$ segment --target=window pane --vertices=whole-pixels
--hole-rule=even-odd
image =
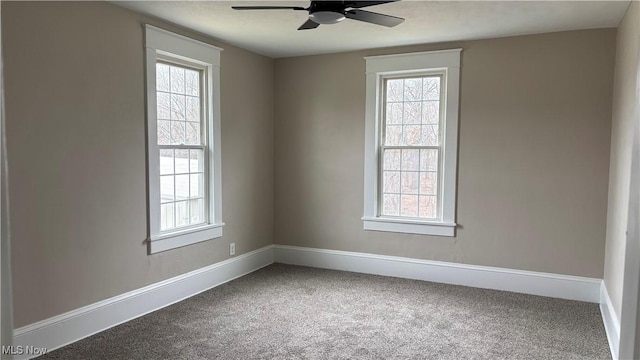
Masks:
[[[174,178],[172,174],[168,176],[160,176],[160,190],[161,202],[164,203],[169,202],[174,200]]]
[[[386,96],[387,94],[386,102],[392,102],[396,101],[400,102],[403,101],[403,79],[390,79],[386,81],[387,87],[387,91]]]
[[[402,139],[402,126],[396,125],[389,125],[391,126],[386,126],[385,137],[385,144],[389,146],[401,145]]]
[[[438,149],[426,149],[424,150],[420,150],[420,171],[438,171]]]
[[[438,125],[423,125],[421,131],[421,141],[422,145],[429,146],[436,146],[439,144],[439,140]]]
[[[204,196],[203,189],[203,174],[191,174],[190,177],[190,192],[189,196],[192,198],[200,197]]]
[[[383,203],[382,214],[385,215],[390,215],[395,216],[399,215],[399,200],[400,196],[395,194],[391,195],[387,194],[383,194]]]
[[[170,115],[172,120],[185,120],[186,115],[185,114],[186,110],[185,108],[186,96],[182,95],[171,94],[171,113]]]
[[[419,186],[419,172],[401,172],[400,176],[401,182],[401,194],[418,194]]]
[[[404,84],[404,101],[417,101],[421,100],[423,91],[422,78],[411,78],[409,79],[405,79]]]
[[[175,203],[176,219],[176,227],[179,227],[189,225],[190,221],[189,220],[189,212],[188,201],[181,201]]]
[[[423,100],[440,100],[440,77],[425,77],[423,83]]]
[[[175,194],[176,200],[184,200],[188,199],[189,195],[189,174],[183,175],[175,175]]]
[[[205,222],[204,211],[204,199],[189,199],[190,212],[190,216],[191,224],[199,224]]]
[[[420,175],[420,195],[437,195],[437,172],[421,172]]]
[[[420,124],[421,120],[422,102],[417,101],[415,102],[405,102],[403,110],[403,124]]]
[[[166,145],[171,143],[170,125],[170,121],[159,120],[157,124],[158,128],[158,144],[161,145]]]
[[[169,80],[169,65],[158,63],[156,65],[156,89],[159,91],[170,91]]]
[[[174,220],[174,203],[170,203],[166,204],[161,204],[161,218],[160,225],[161,231],[167,230],[171,229],[175,227]]]
[[[157,95],[157,118],[160,120],[166,120],[170,119],[170,93],[158,92]]]
[[[400,195],[400,216],[414,217],[418,217],[418,195]]]
[[[200,73],[196,71],[190,70],[185,70],[185,77],[186,93],[187,95],[198,96],[199,94],[199,79]]]
[[[203,150],[199,150],[193,149],[188,151],[190,151],[190,172],[203,172],[204,170],[204,154]]]
[[[196,97],[188,96],[186,98],[186,120],[188,121],[201,122],[200,113],[200,98]]]
[[[173,93],[185,94],[185,72],[184,68],[174,66],[170,66],[170,91]]]
[[[419,160],[420,149],[402,149],[401,152],[401,170],[406,171],[415,171],[419,170],[420,158]]]
[[[437,218],[437,196],[420,196],[419,199],[420,204],[419,205],[419,217],[424,218]]]
[[[179,121],[171,121],[171,143],[174,144],[184,144],[185,142],[185,122]]]
[[[160,175],[174,174],[174,165],[173,150],[169,149],[160,149]]]
[[[402,124],[403,108],[403,103],[388,103],[386,107],[386,121],[385,119],[386,124]]]
[[[185,144],[190,145],[199,145],[201,144],[200,135],[200,123],[196,123],[188,122],[186,124],[186,140]]]
[[[175,152],[175,172],[179,174],[184,173],[188,173],[189,171],[189,150],[185,149],[176,149]]]
[[[400,170],[400,160],[401,150],[397,149],[385,149],[384,155],[383,168],[385,170]]]
[[[422,124],[439,124],[439,101],[426,101],[422,103]]]
[[[400,193],[400,171],[383,171],[383,192],[386,193],[396,193],[396,194]]]
[[[422,140],[421,125],[405,125],[403,133],[403,145],[413,146],[417,146],[422,144]]]

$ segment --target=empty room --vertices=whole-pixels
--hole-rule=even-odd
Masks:
[[[640,359],[640,149],[640,1],[237,1],[1,1],[0,6],[1,54],[1,280],[2,359]]]

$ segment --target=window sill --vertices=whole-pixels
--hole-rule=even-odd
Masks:
[[[184,246],[217,238],[222,237],[224,223],[220,223],[193,228],[160,235],[152,236],[148,242],[149,254],[157,253]]]
[[[455,236],[455,231],[457,224],[453,223],[435,222],[429,222],[407,219],[375,217],[362,217],[364,230],[414,234],[444,236],[451,237]]]

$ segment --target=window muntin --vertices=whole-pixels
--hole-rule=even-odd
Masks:
[[[160,231],[163,232],[192,227],[208,223],[207,211],[209,206],[207,186],[208,180],[208,169],[206,157],[208,151],[206,141],[206,118],[205,101],[203,101],[204,77],[205,69],[186,66],[166,61],[157,61],[156,68],[157,121],[159,158],[160,196]]]
[[[382,82],[380,119],[381,123],[380,155],[378,211],[379,216],[386,216],[418,219],[423,220],[437,220],[441,218],[441,195],[439,184],[441,180],[441,166],[439,161],[442,148],[442,108],[444,93],[444,73],[427,73],[418,75],[383,77]]]

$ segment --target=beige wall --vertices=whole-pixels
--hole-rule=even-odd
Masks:
[[[548,34],[280,59],[275,61],[275,242],[282,244],[439,260],[601,278],[603,274],[613,75],[616,29],[603,29]],[[365,62],[362,56],[452,48],[462,47],[460,130],[459,136],[458,233],[452,238],[362,231],[365,88]]]
[[[19,327],[229,258],[229,242],[236,242],[238,255],[273,243],[273,60],[234,47],[137,14],[109,3],[22,3],[2,2],[2,42],[4,47],[7,124],[13,250],[15,323]],[[222,103],[223,219],[226,223],[223,238],[149,256],[144,241],[147,235],[146,206],[143,23],[149,23],[223,47],[221,73]]]
[[[634,115],[638,102],[636,91],[637,86],[638,56],[640,49],[640,3],[633,1],[628,9],[618,29],[614,87],[612,132],[610,157],[610,169],[606,248],[604,280],[619,321],[621,312],[628,208],[634,122],[640,121]]]

